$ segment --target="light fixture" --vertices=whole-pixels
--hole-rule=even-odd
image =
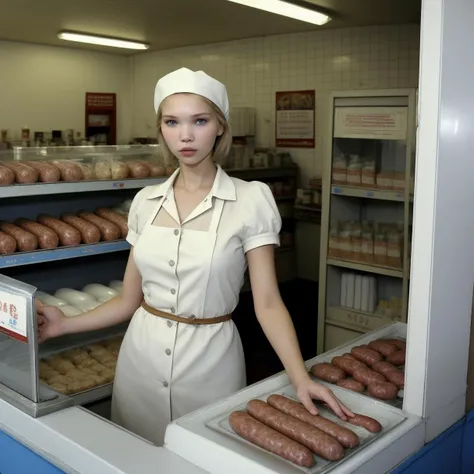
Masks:
[[[58,33],[58,38],[69,41],[112,47],[129,49],[140,50],[145,50],[149,48],[149,44],[145,43],[114,38],[92,35],[88,34],[78,33],[67,31],[62,31]]]
[[[325,24],[331,20],[330,16],[320,12],[310,6],[308,2],[295,0],[291,2],[283,0],[228,0],[230,1],[239,4],[273,13],[320,26]]]

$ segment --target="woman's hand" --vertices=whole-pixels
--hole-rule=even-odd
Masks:
[[[67,319],[63,312],[59,308],[40,304],[36,306],[38,325],[38,335],[39,343],[45,342],[47,340],[65,334],[65,326]]]
[[[345,405],[340,402],[330,389],[325,386],[315,382],[308,377],[295,385],[297,397],[305,407],[311,414],[316,415],[319,413],[312,399],[320,400],[328,405],[329,408],[340,418],[345,421],[346,421],[348,417],[353,417],[354,415]]]

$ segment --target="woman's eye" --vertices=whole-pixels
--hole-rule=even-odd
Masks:
[[[196,123],[199,125],[205,125],[207,123],[207,119],[197,119]]]
[[[166,123],[165,124],[169,126],[172,126],[176,125],[176,121],[174,120],[168,120],[164,122]]]

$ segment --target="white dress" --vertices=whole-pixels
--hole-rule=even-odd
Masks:
[[[129,232],[127,239],[134,248],[134,258],[141,275],[144,299],[152,307],[184,317],[208,318],[232,313],[237,305],[247,266],[245,252],[263,245],[278,245],[281,220],[274,198],[268,186],[259,182],[247,182],[229,177],[219,166],[211,192],[180,225],[172,188],[179,169],[164,183],[142,189],[134,198],[129,215]],[[162,445],[167,424],[172,420],[238,391],[246,385],[244,354],[239,334],[233,321],[212,325],[195,326],[172,321],[150,314],[141,307],[135,313],[124,338],[117,364],[112,403],[112,421],[158,445]]]

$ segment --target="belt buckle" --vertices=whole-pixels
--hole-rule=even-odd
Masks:
[[[196,321],[196,317],[193,313],[188,319],[192,321],[191,322],[190,324],[195,325],[197,325]]]

